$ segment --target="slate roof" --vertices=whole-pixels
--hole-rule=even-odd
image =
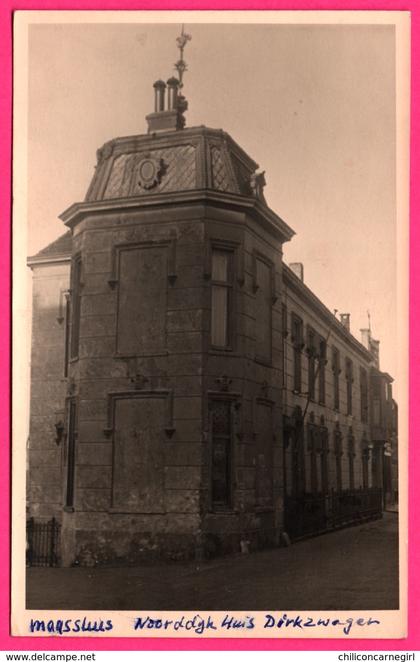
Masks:
[[[66,257],[70,257],[72,248],[72,237],[71,230],[69,230],[59,237],[43,248],[37,253],[28,258],[28,264],[30,265],[37,262],[41,262],[50,258]]]

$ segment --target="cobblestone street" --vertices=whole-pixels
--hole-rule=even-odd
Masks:
[[[383,519],[303,541],[286,548],[263,551],[248,555],[238,555],[200,563],[194,562],[130,567],[74,568],[29,568],[27,576],[27,607],[35,609],[184,610],[313,610],[394,609],[398,607],[398,517],[396,513],[385,513]]]

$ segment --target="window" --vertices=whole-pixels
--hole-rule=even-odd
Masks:
[[[377,426],[381,425],[381,383],[379,379],[375,379],[373,382],[373,396],[372,400],[373,412],[373,424]]]
[[[362,449],[362,474],[363,488],[368,490],[369,484],[369,449],[367,444],[363,444]]]
[[[71,330],[70,353],[70,358],[73,359],[78,357],[79,347],[80,323],[81,293],[81,284],[82,262],[80,256],[76,256],[73,261],[72,267],[71,286]]]
[[[351,415],[353,407],[352,404],[353,377],[353,364],[350,359],[346,359],[345,366],[346,389],[347,401],[347,415]]]
[[[336,479],[336,488],[339,493],[342,489],[342,435],[338,426],[334,433],[334,449],[335,457]]]
[[[367,373],[366,368],[360,367],[360,404],[361,408],[360,415],[362,422],[368,422],[368,386]]]
[[[282,349],[283,369],[283,373],[282,377],[283,381],[283,386],[287,385],[286,375],[287,373],[287,338],[288,334],[287,319],[287,309],[286,304],[282,304]]]
[[[326,354],[326,341],[322,338],[320,338],[319,343],[319,404],[325,404],[325,376]]]
[[[256,474],[255,487],[256,505],[261,508],[268,508],[272,507],[273,501],[273,438],[272,415],[271,405],[258,401],[256,409],[256,423],[257,427],[256,446]]]
[[[77,434],[77,407],[75,399],[71,398],[68,402],[68,426],[67,449],[67,474],[66,495],[65,504],[66,508],[73,508],[74,502],[74,487],[75,465],[75,457]]]
[[[232,272],[233,252],[220,249],[212,249],[212,285],[211,290],[212,294],[211,311],[211,344],[215,347],[225,349],[230,347],[231,343],[231,326],[230,322],[233,276]]]
[[[308,326],[307,341],[308,371],[308,394],[310,399],[315,400],[316,376],[316,370],[315,361],[316,355],[315,336],[315,332]]]
[[[333,383],[334,407],[334,409],[339,410],[340,408],[339,378],[340,372],[341,372],[340,365],[340,354],[338,348],[332,347],[332,361]]]
[[[257,258],[256,261],[256,324],[256,357],[266,362],[271,362],[272,348],[272,271],[271,266],[262,260]]]
[[[294,373],[293,385],[294,391],[301,393],[301,355],[303,344],[303,322],[299,317],[292,313],[292,333],[293,355],[293,369]]]
[[[348,436],[348,457],[349,479],[349,487],[351,490],[354,489],[354,458],[355,454],[354,445],[354,438],[352,430],[350,430]]]
[[[309,423],[307,427],[308,437],[308,451],[310,452],[311,464],[311,490],[312,494],[320,492],[327,492],[328,488],[328,429],[323,425],[320,426]]]
[[[151,245],[133,245],[129,247],[118,249],[118,297],[117,320],[117,338],[116,342],[118,355],[123,356],[158,354],[166,350],[167,285],[168,279],[168,246],[161,244]]]
[[[211,404],[210,408],[211,418],[212,454],[211,459],[211,499],[213,508],[228,508],[231,504],[231,470],[232,423],[231,404],[231,400],[214,400]]]
[[[65,309],[64,314],[65,334],[64,357],[64,377],[68,377],[68,370],[70,347],[71,323],[71,312],[70,297],[68,292],[65,297]]]

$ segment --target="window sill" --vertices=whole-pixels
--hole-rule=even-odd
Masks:
[[[234,516],[238,514],[238,511],[232,508],[223,508],[221,507],[220,509],[216,508],[212,508],[212,509],[208,511],[208,515],[211,516]]]
[[[75,508],[72,506],[64,506],[63,508],[63,512],[69,513],[73,513],[75,512]]]
[[[152,357],[156,357],[167,356],[170,354],[169,353],[166,349],[165,351],[152,353],[144,353],[126,354],[122,354],[114,353],[113,356],[114,359],[119,359],[123,360],[139,358],[148,357],[146,358]]]

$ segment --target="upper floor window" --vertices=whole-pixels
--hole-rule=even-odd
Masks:
[[[292,313],[292,334],[291,338],[293,346],[293,385],[294,391],[299,392],[301,391],[301,354],[303,346],[303,322],[298,316]]]
[[[353,388],[353,364],[351,360],[347,358],[345,364],[346,391],[347,399],[347,415],[351,415],[353,408],[352,400]]]
[[[349,487],[351,490],[354,489],[354,468],[355,446],[355,442],[352,428],[350,428],[348,434],[348,460],[349,482]]]
[[[315,361],[317,352],[316,351],[316,341],[315,334],[314,330],[310,327],[308,327],[307,336],[307,345],[308,367],[308,394],[310,399],[315,400],[316,380],[316,366]]]
[[[287,368],[287,343],[288,329],[287,312],[287,308],[286,304],[282,304],[282,362],[283,368],[282,372],[283,386],[286,386],[287,382],[286,380]]]
[[[232,251],[215,248],[212,251],[212,265],[211,276],[212,280],[211,295],[212,299],[211,304],[211,344],[215,347],[225,349],[231,347],[231,314],[232,298],[233,276],[233,255]]]
[[[81,298],[81,286],[82,264],[81,256],[76,256],[73,260],[72,266],[71,285],[71,328],[70,351],[70,358],[77,358],[79,351],[80,320]]]
[[[381,412],[382,408],[381,401],[381,383],[379,379],[374,379],[372,385],[372,410],[373,424],[377,426],[381,425]]]
[[[319,369],[318,367],[319,374],[319,404],[325,404],[325,367],[327,359],[326,358],[326,342],[323,338],[319,338]]]
[[[360,404],[361,408],[360,415],[362,422],[368,422],[368,386],[367,373],[366,368],[360,367]]]
[[[339,410],[340,408],[340,404],[339,381],[339,376],[341,371],[340,364],[340,354],[338,348],[332,347],[332,361],[333,383],[334,409]]]
[[[267,362],[271,362],[272,348],[272,267],[261,259],[256,258],[256,263],[256,351],[256,357]]]

